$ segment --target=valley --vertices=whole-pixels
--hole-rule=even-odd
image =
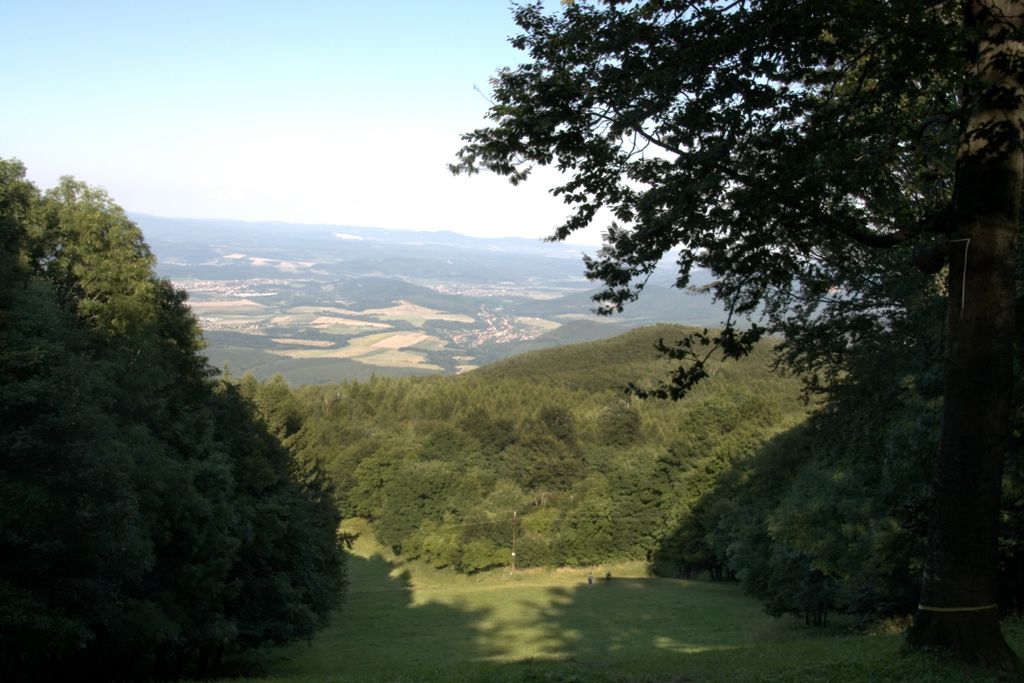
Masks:
[[[339,226],[163,218],[133,213],[158,259],[157,272],[188,292],[190,305],[204,332],[210,363],[234,374],[251,373],[262,379],[279,373],[292,383],[316,383],[368,378],[373,375],[457,374],[524,351],[609,337],[657,321],[703,326],[720,324],[725,314],[707,295],[672,290],[672,263],[660,266],[639,300],[617,315],[598,315],[591,297],[598,289],[584,277],[580,247],[513,238],[481,240],[446,232],[395,231]]]

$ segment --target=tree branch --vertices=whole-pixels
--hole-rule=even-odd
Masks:
[[[890,233],[878,233],[866,228],[858,226],[852,226],[841,228],[842,232],[848,237],[862,245],[874,248],[890,248],[901,245],[919,238],[923,234],[935,234],[946,235],[950,234],[953,222],[954,214],[952,205],[948,204],[940,209],[926,216],[912,229],[903,229]]]

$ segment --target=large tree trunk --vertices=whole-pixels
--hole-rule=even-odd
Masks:
[[[1024,3],[1019,0],[966,0],[967,20],[979,30],[974,73],[981,81],[968,87],[976,99],[964,128],[958,162],[955,193],[956,226],[950,242],[947,368],[941,441],[932,488],[928,548],[919,607],[908,641],[913,647],[949,650],[969,662],[1021,672],[1021,665],[1000,632],[997,587],[997,541],[1003,467],[1009,430],[1013,381],[1015,273],[1023,162],[1021,149],[1020,62],[1022,51],[1016,32],[1021,31]]]

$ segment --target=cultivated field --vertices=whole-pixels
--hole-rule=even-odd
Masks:
[[[417,332],[391,331],[347,339],[344,346],[334,348],[331,342],[324,343],[316,342],[297,343],[296,339],[286,340],[275,340],[287,348],[272,349],[270,353],[295,359],[352,359],[370,365],[382,367],[397,367],[439,371],[441,367],[428,362],[424,351],[434,351],[443,349],[447,346],[444,341],[428,334]]]
[[[362,315],[367,315],[386,320],[398,320],[407,322],[416,327],[422,327],[425,322],[429,320],[452,322],[471,323],[475,322],[475,318],[465,315],[448,313],[417,305],[400,299],[395,306],[377,309],[368,309],[358,313]]]
[[[364,526],[350,562],[351,585],[346,606],[312,643],[274,650],[238,663],[243,669],[282,683],[345,681],[484,681],[582,683],[589,681],[711,682],[724,681],[986,681],[993,676],[967,674],[956,665],[927,656],[901,654],[901,637],[891,634],[864,635],[841,623],[828,629],[808,627],[795,618],[774,619],[730,584],[649,578],[640,564],[565,570],[497,571],[470,577],[403,564],[375,544]],[[1024,627],[1016,622],[1006,625],[1013,646],[1024,651]]]

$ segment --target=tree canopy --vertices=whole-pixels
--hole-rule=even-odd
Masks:
[[[514,530],[517,568],[592,564],[620,560],[653,560],[663,542],[714,487],[717,475],[753,454],[773,435],[803,420],[808,410],[799,397],[799,382],[772,374],[770,343],[759,344],[751,357],[727,366],[715,363],[713,375],[682,403],[641,402],[622,394],[627,379],[658,375],[668,366],[654,348],[657,338],[683,334],[685,328],[663,325],[640,329],[613,339],[526,354],[455,377],[377,378],[369,382],[299,387],[292,398],[280,399],[281,383],[253,384],[256,392],[275,396],[276,405],[298,405],[305,419],[291,441],[303,460],[317,462],[333,481],[337,503],[344,515],[370,518],[378,537],[405,558],[471,573],[510,565]],[[657,569],[676,576],[680,562],[693,574],[723,565],[726,556],[701,547],[684,560],[668,556]]]
[[[678,286],[685,287],[694,268],[709,268],[716,278],[712,289],[735,314],[755,315],[766,328],[786,334],[782,355],[807,376],[810,389],[837,392],[868,377],[888,352],[935,353],[935,335],[927,327],[946,306],[945,363],[934,382],[946,397],[930,507],[929,552],[912,644],[951,649],[967,660],[1020,667],[998,632],[996,585],[997,521],[1011,400],[1017,240],[1022,172],[1022,4],[1017,0],[802,2],[767,0],[608,0],[570,3],[550,16],[538,2],[514,10],[521,33],[511,39],[528,60],[495,76],[489,126],[467,134],[453,172],[492,170],[519,183],[538,165],[553,165],[566,179],[552,191],[565,200],[570,216],[553,232],[556,240],[598,220],[609,220],[603,249],[587,263],[588,274],[606,285],[596,301],[612,311],[634,299],[662,256],[677,253]],[[739,333],[730,319],[718,338],[689,339],[665,350],[686,363],[655,395],[679,396],[705,374],[700,345],[713,342],[732,355],[742,354],[761,331],[756,326]]]
[[[201,354],[202,338],[183,292],[153,274],[154,259],[139,230],[104,192],[67,177],[45,194],[28,182],[20,162],[0,159],[0,519],[0,678],[14,680],[174,678],[185,674],[204,677],[224,652],[309,637],[326,621],[344,586],[344,566],[336,535],[339,520],[328,488],[316,468],[299,462],[278,438],[279,422],[231,383],[218,381]]]

